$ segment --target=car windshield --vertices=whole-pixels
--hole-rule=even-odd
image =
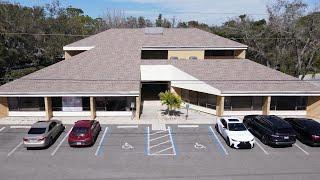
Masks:
[[[275,130],[276,133],[283,134],[290,134],[294,133],[292,129],[290,128],[279,128]]]
[[[88,132],[89,128],[85,127],[74,127],[72,131],[73,134],[77,135],[86,134]]]
[[[31,128],[28,132],[28,134],[44,134],[46,130],[46,128]]]
[[[228,124],[229,128],[229,131],[246,131],[247,130],[245,126],[241,123],[230,123]]]

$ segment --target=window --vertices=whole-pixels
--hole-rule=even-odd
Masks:
[[[189,102],[187,103],[191,102],[189,100],[189,90],[183,89],[182,89],[181,93],[182,99],[184,102]]]
[[[83,111],[90,111],[90,97],[82,97],[82,105]]]
[[[56,126],[56,122],[52,122],[49,126],[49,131],[50,131]]]
[[[208,94],[204,93],[198,93],[198,98],[199,106],[206,107],[207,107],[207,99],[208,95],[207,97]]]
[[[238,97],[234,96],[236,97],[225,97],[225,110],[237,111],[256,110],[261,110],[262,108],[263,101],[262,97],[256,97],[242,96]]]
[[[234,57],[234,51],[232,50],[206,50],[205,53],[205,59],[212,59],[216,57],[218,58],[225,57]]]
[[[232,110],[237,111],[247,110],[251,110],[252,102],[252,97],[231,97]]]
[[[207,103],[207,107],[211,109],[216,109],[216,95],[214,95],[208,94]]]
[[[195,56],[191,56],[190,55],[189,60],[196,60],[199,59]]]
[[[232,131],[246,131],[247,130],[245,126],[241,123],[228,123],[229,130]]]
[[[189,99],[191,104],[198,105],[198,95],[196,91],[189,91]]]
[[[45,107],[44,106],[44,98],[42,97],[9,97],[8,100],[9,110],[12,111],[44,111]]]
[[[194,91],[191,90],[181,89],[181,97],[184,102],[185,102],[199,106],[206,107],[206,108],[215,109],[216,107],[216,95],[213,95],[205,93]]]
[[[134,97],[96,97],[96,110],[99,111],[130,111],[131,109],[131,104],[133,103],[134,105]]]
[[[263,97],[253,97],[252,100],[252,110],[262,110],[263,101]]]
[[[52,110],[55,111],[62,111],[62,98],[60,97],[52,97]]]
[[[166,50],[142,50],[141,53],[141,59],[168,59],[168,51]]]
[[[271,100],[271,110],[306,110],[307,102],[307,97],[303,97],[287,96],[279,96],[277,97],[272,97]]]
[[[44,134],[46,132],[46,128],[31,128],[28,132],[28,134]]]

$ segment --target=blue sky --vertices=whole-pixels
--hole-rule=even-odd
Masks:
[[[228,20],[241,14],[250,14],[251,18],[260,19],[266,17],[266,4],[270,3],[271,0],[60,0],[63,6],[71,6],[83,9],[85,13],[93,17],[99,17],[109,10],[123,10],[127,16],[144,16],[152,20],[156,19],[159,13],[162,13],[165,17],[170,19],[174,17],[179,21],[197,20],[200,22],[204,22],[210,24],[219,24]],[[11,0],[11,2],[17,2],[23,5],[29,6],[42,5],[46,3],[50,3],[51,0]],[[315,4],[319,4],[320,0],[305,0],[313,8]]]

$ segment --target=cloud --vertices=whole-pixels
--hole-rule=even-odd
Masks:
[[[252,17],[256,19],[266,18],[266,7],[268,0],[203,0],[117,0],[119,1],[137,4],[142,7],[146,7],[144,10],[133,10],[135,9],[126,10],[126,13],[132,15],[140,15],[145,16],[151,18],[157,18],[157,13],[161,13],[167,18],[171,18],[174,16],[179,20],[186,21],[191,20],[196,20],[210,24],[219,24],[226,21],[231,18],[236,17],[242,14],[248,14]],[[154,7],[152,9],[148,9],[147,7]]]

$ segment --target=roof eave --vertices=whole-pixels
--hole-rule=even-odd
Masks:
[[[0,97],[75,97],[79,96],[83,97],[90,96],[94,97],[109,96],[139,96],[139,91],[112,91],[108,92],[102,92],[104,93],[96,92],[0,92]]]

